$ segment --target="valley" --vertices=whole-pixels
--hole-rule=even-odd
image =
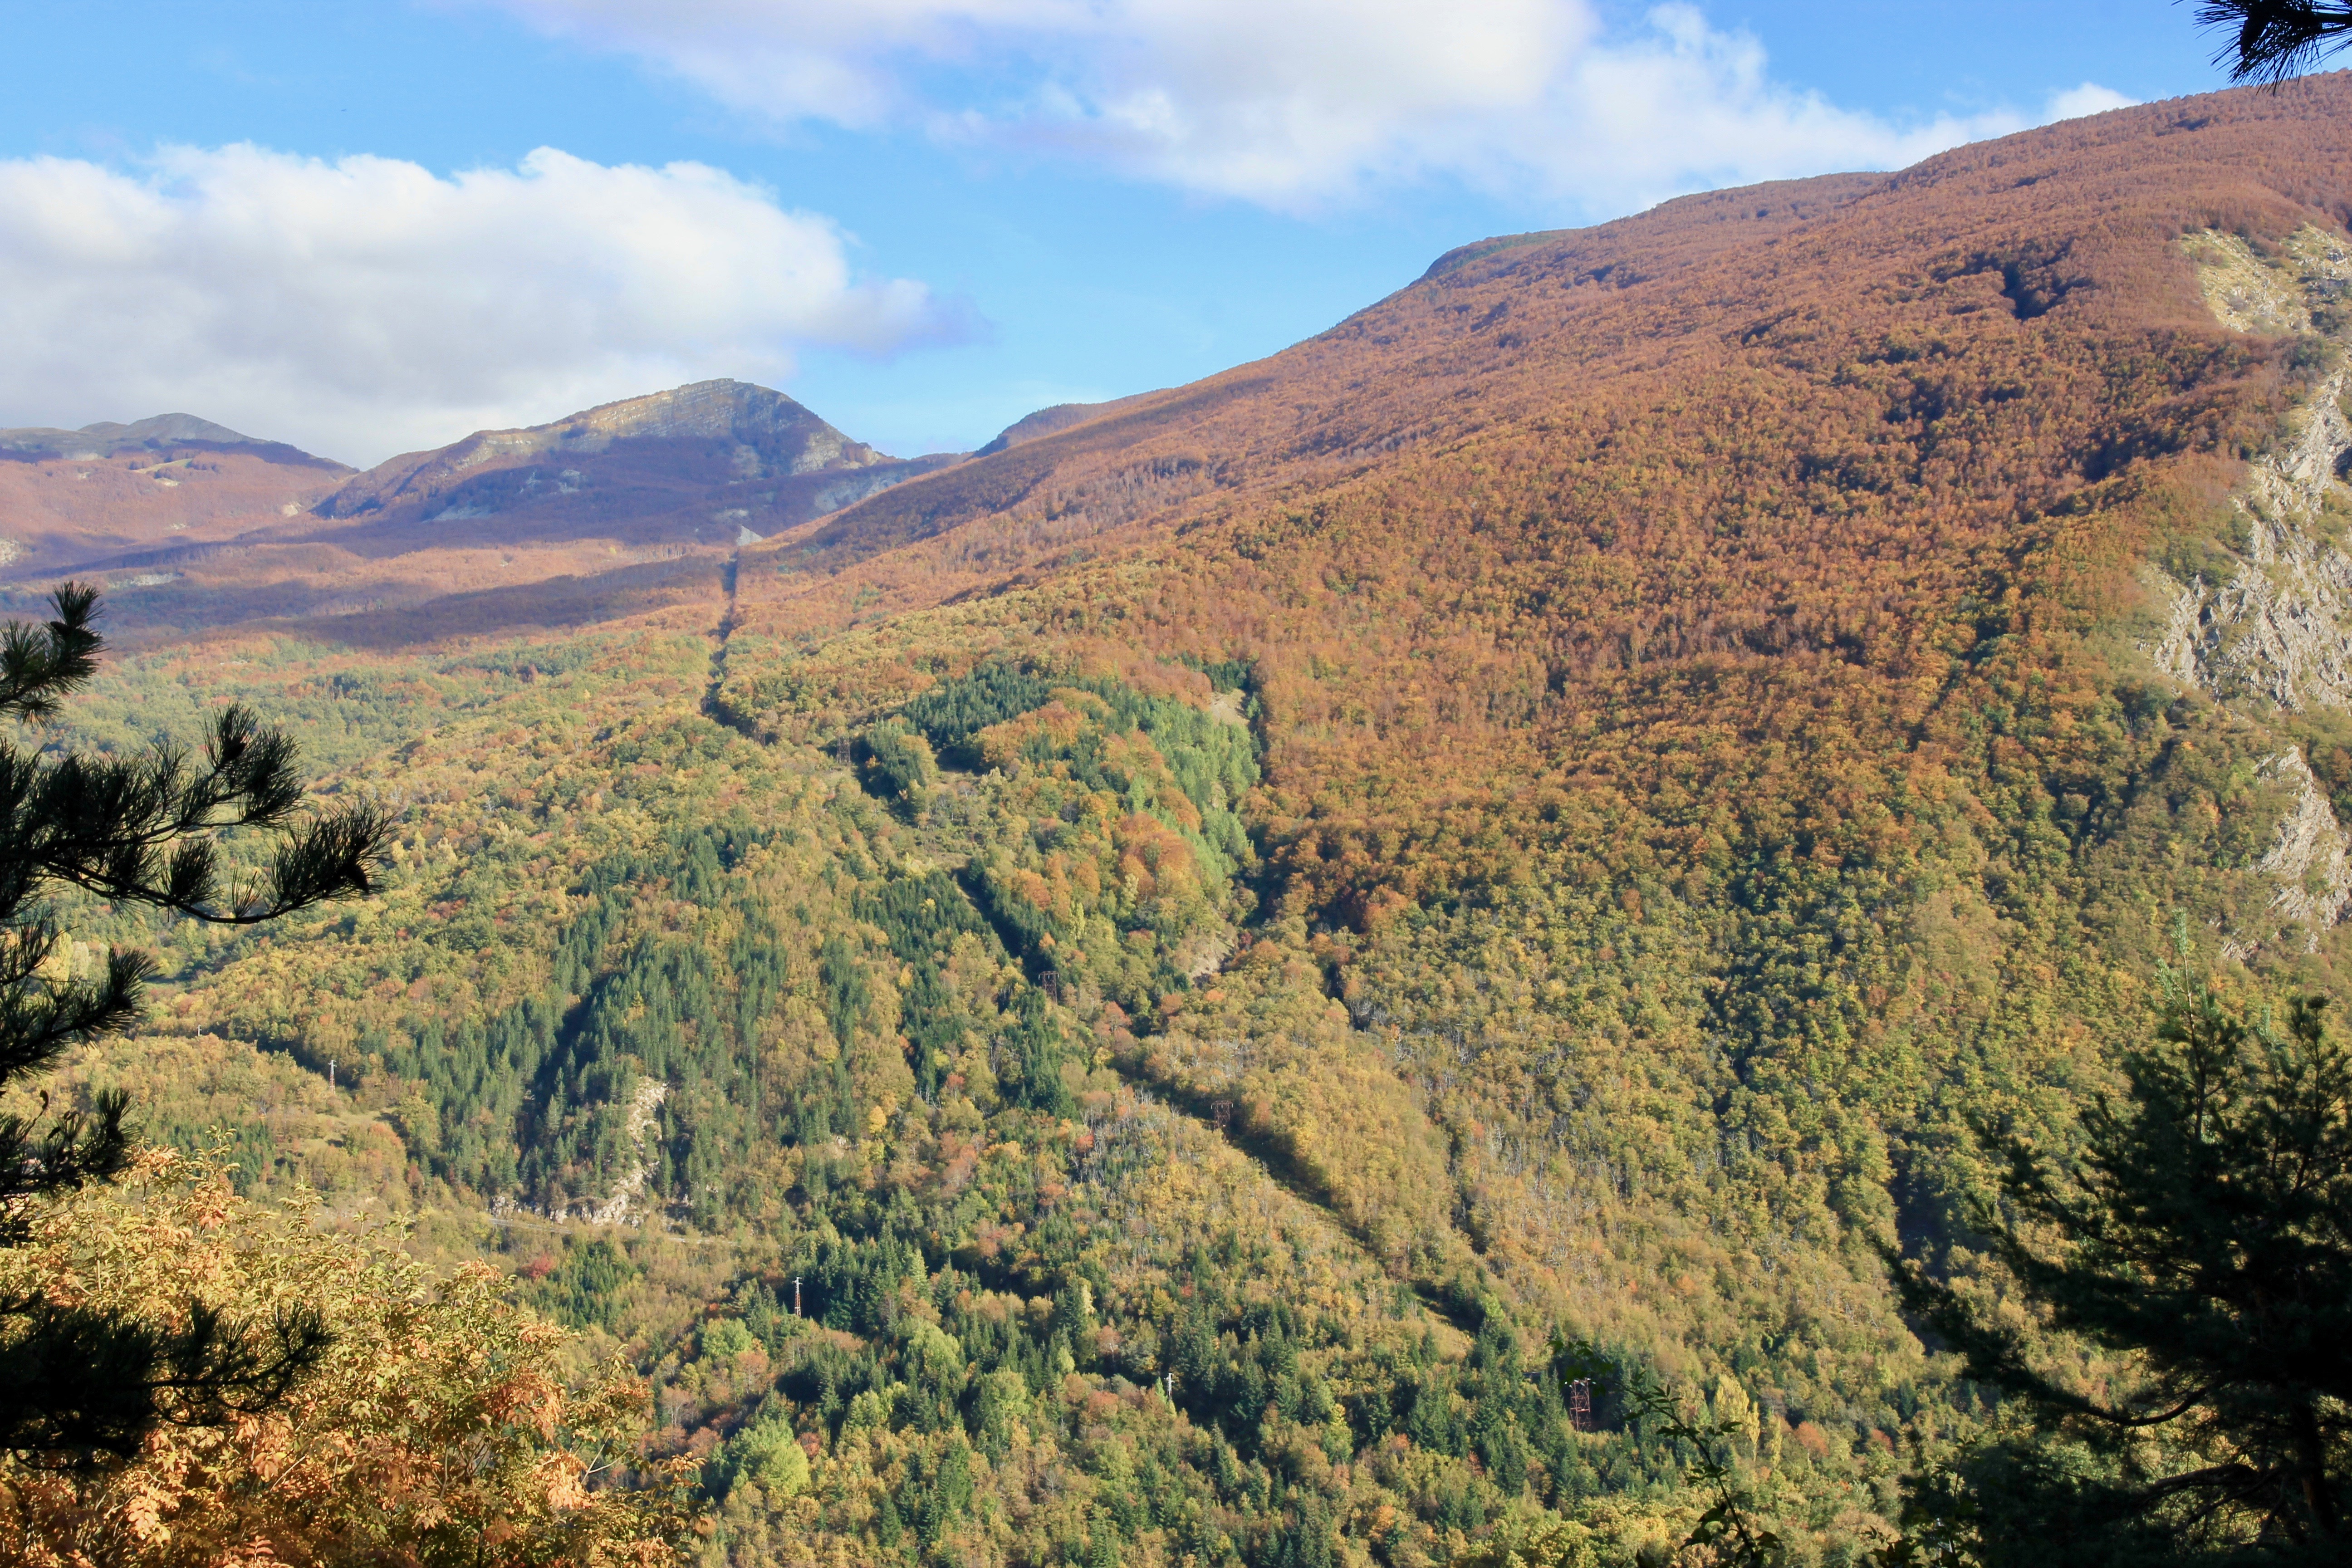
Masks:
[[[2256,994],[2343,990],[2352,885],[2351,419],[2352,80],[2333,77],[2070,120],[1912,166],[1689,196],[1601,227],[1486,240],[1294,349],[1184,387],[1033,415],[977,452],[892,459],[765,388],[711,381],[353,470],[202,424],[0,435],[7,611],[23,617],[68,573],[104,582],[117,656],[54,731],[65,746],[130,752],[241,701],[298,736],[326,795],[395,805],[394,862],[374,897],[250,931],[163,925],[79,895],[63,905],[70,973],[133,942],[163,965],[141,1033],[79,1048],[51,1087],[79,1100],[126,1089],[159,1142],[220,1151],[253,1194],[316,1191],[332,1226],[393,1227],[435,1265],[487,1259],[523,1300],[652,1380],[656,1452],[694,1466],[710,1568],[890,1563],[1432,1566],[1541,1527],[1591,1564],[1663,1560],[1705,1509],[1634,1389],[1654,1383],[1717,1425],[1794,1563],[1859,1563],[1901,1524],[1904,1485],[2005,1419],[1889,1286],[1887,1252],[2014,1306],[1974,1219],[1993,1191],[1992,1131],[2064,1149],[2158,1018],[2168,964]],[[2054,1338],[2047,1352],[2092,1386],[2114,1369]]]

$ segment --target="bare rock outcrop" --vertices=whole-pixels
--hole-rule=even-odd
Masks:
[[[2291,748],[2263,764],[2264,774],[2294,790],[2294,799],[2276,826],[2273,841],[2256,867],[2277,886],[2269,910],[2303,930],[2305,952],[2316,952],[2321,934],[2338,922],[2352,901],[2352,836],[2347,836],[2299,748]]]
[[[660,1079],[646,1079],[637,1083],[623,1131],[638,1157],[638,1163],[619,1181],[604,1203],[586,1211],[583,1216],[592,1224],[607,1225],[630,1222],[635,1216],[654,1164],[646,1142],[657,1111],[668,1094],[668,1085]]]
[[[2352,558],[2339,543],[2352,493],[2339,475],[2352,457],[2352,424],[2343,406],[2352,378],[2340,370],[2318,385],[2295,415],[2286,439],[2255,458],[2230,503],[2237,518],[2235,561],[2217,583],[2199,574],[2184,584],[2150,566],[2150,584],[2165,606],[2162,633],[2145,649],[2166,676],[2254,714],[2352,709]],[[2275,260],[2264,260],[2241,237],[2208,232],[2189,242],[2203,294],[2218,320],[2240,331],[2310,332],[2331,321],[2320,310],[2352,291],[2352,244],[2308,225],[2290,238]],[[2352,908],[2351,842],[2299,748],[2292,746],[2263,765],[2264,775],[2292,792],[2272,845],[2255,868],[2275,885],[2269,911],[2299,931],[2306,952]],[[2263,940],[2241,932],[2225,945],[2239,957],[2249,955]]]
[[[2263,704],[2298,712],[2313,708],[2352,708],[2352,558],[2340,546],[2329,513],[2352,510],[2352,491],[2338,478],[2338,467],[2352,452],[2352,423],[2342,409],[2348,376],[2340,371],[2317,387],[2297,415],[2289,439],[2254,459],[2231,505],[2238,515],[2241,545],[2234,571],[2218,584],[2200,576],[2180,584],[2151,567],[2157,589],[2168,600],[2165,633],[2148,650],[2168,676],[2227,700]],[[2311,307],[2294,291],[2324,301],[2352,287],[2352,256],[2344,243],[2307,226],[2287,244],[2282,267],[2264,265],[2238,237],[2205,234],[2194,245],[2205,296],[2219,320],[2242,331],[2309,331]]]

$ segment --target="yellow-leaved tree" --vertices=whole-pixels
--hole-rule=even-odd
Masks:
[[[278,1403],[198,1426],[165,1418],[128,1461],[96,1454],[81,1465],[59,1465],[55,1456],[0,1455],[0,1563],[8,1568],[188,1568],[238,1563],[467,1565],[471,1568],[672,1563],[693,1521],[682,1472],[636,1460],[648,1407],[645,1387],[618,1363],[585,1379],[566,1374],[562,1352],[571,1334],[504,1300],[502,1277],[482,1265],[439,1277],[382,1237],[357,1237],[320,1228],[312,1202],[262,1203],[236,1195],[219,1161],[146,1151],[125,1180],[49,1201],[30,1215],[26,1244],[0,1252],[0,1294],[34,1293],[173,1330],[172,1315],[208,1307],[236,1321],[310,1307],[332,1338],[323,1356]]]

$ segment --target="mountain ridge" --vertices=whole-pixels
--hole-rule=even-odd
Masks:
[[[899,459],[850,438],[786,395],[723,378],[598,405],[541,426],[475,432],[444,447],[400,456],[362,473],[327,464],[271,503],[215,516],[214,472],[221,463],[268,464],[284,448],[243,438],[190,447],[191,433],[222,429],[182,415],[85,433],[25,432],[18,488],[34,492],[16,513],[0,492],[0,522],[35,508],[88,507],[97,482],[118,509],[131,496],[152,518],[136,530],[62,528],[11,558],[21,574],[75,572],[137,587],[118,607],[123,635],[137,637],[266,622],[342,620],[352,635],[393,636],[402,612],[428,637],[480,629],[510,614],[518,625],[701,598],[712,591],[721,560],[743,542],[791,529],[898,483],[962,460],[961,453]],[[107,444],[122,471],[78,468],[57,454],[65,446]],[[175,468],[159,442],[176,451],[227,454]],[[179,514],[194,504],[211,509],[197,521]],[[254,482],[281,478],[278,468],[262,468]]]
[[[158,452],[177,448],[216,450],[249,448],[275,463],[318,467],[331,471],[352,472],[348,465],[315,456],[286,443],[248,437],[193,415],[174,413],[152,416],[129,424],[100,422],[72,430],[40,427],[0,429],[0,458],[25,461],[103,459],[128,450]]]
[[[232,1127],[250,1184],[417,1217],[419,1242],[508,1269],[517,1295],[622,1348],[658,1387],[653,1452],[694,1465],[729,1568],[841,1563],[1434,1564],[1543,1531],[1612,1568],[1669,1557],[1708,1508],[1629,1393],[1647,1384],[1721,1429],[1739,1494],[1803,1562],[1859,1562],[1901,1529],[1903,1488],[2017,1436],[1889,1289],[1889,1250],[1996,1300],[2017,1300],[1975,1220],[2000,1194],[1985,1129],[2063,1151],[2160,1017],[2166,973],[2210,969],[2248,998],[2352,983],[2352,664],[2351,79],[2123,110],[1938,155],[1908,171],[1711,195],[1589,229],[1475,243],[1311,340],[1195,384],[1038,421],[1054,428],[737,547],[654,535],[642,562],[511,584],[472,626],[432,619],[461,594],[152,644],[105,674],[82,735],[120,752],[244,700],[315,740],[330,787],[410,804],[381,893],[287,944],[226,932],[176,938],[154,1035],[71,1065],[74,1094],[124,1085],[169,1106],[175,1137]],[[429,523],[467,478],[401,513],[501,555],[499,512]],[[136,912],[75,908],[68,961],[94,965]],[[2104,1377],[2090,1346],[2042,1336],[2032,1353]],[[659,437],[724,476],[730,437]]]
[[[461,485],[471,470],[541,458],[585,458],[607,454],[616,442],[666,440],[728,443],[729,481],[802,479],[808,475],[868,469],[901,472],[908,463],[851,439],[785,395],[751,384],[719,378],[600,405],[539,426],[477,432],[442,447],[395,457],[357,477],[316,509],[325,518],[349,517],[404,500],[435,496]],[[804,503],[828,511],[820,489]],[[952,454],[912,460],[935,466]]]

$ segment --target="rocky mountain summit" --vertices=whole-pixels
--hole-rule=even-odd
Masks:
[[[614,507],[571,498],[617,486],[629,497],[624,510],[652,505],[667,518],[677,509],[658,505],[658,492],[725,501],[707,521],[723,524],[715,536],[731,538],[742,529],[763,535],[850,504],[912,477],[956,462],[959,453],[901,461],[846,436],[787,395],[748,383],[717,379],[594,407],[548,424],[519,429],[480,431],[438,450],[399,456],[357,477],[317,506],[318,516],[339,520],[388,512],[431,521],[505,516],[536,507],[614,516]],[[685,521],[688,535],[700,538],[706,519]]]

